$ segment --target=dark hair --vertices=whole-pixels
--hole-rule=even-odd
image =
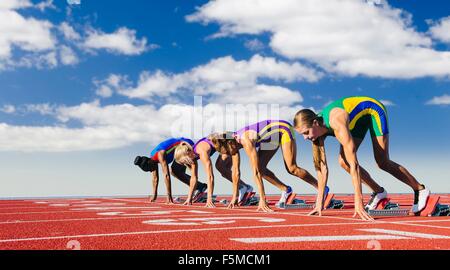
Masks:
[[[314,120],[318,121],[320,125],[323,125],[323,117],[318,116],[315,112],[309,109],[303,109],[296,113],[294,120],[294,127],[298,127],[299,124],[302,123],[308,128],[312,127]],[[313,159],[316,170],[321,170],[321,165],[325,163],[325,155],[324,142],[324,138],[319,138],[313,142]]]
[[[134,161],[134,165],[135,165],[139,167],[145,172],[152,172],[156,170],[157,168],[157,162],[147,157],[143,156],[137,156]]]
[[[214,147],[217,152],[224,154],[235,155],[239,150],[239,144],[236,140],[233,132],[226,132],[224,133],[218,133],[212,134],[207,138],[210,140]]]

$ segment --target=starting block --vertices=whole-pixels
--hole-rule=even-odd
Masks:
[[[182,203],[184,201],[179,197],[175,197],[174,200],[174,202],[178,203]]]
[[[259,203],[259,199],[255,197],[256,192],[246,192],[242,200],[237,204],[240,206],[246,206],[255,205]]]
[[[372,216],[406,216],[413,215],[410,211],[409,209],[401,209],[399,204],[390,202],[390,198],[385,198],[379,202],[375,210],[369,210],[368,214]],[[443,205],[439,204],[440,196],[430,196],[427,201],[425,208],[421,211],[414,214],[414,215],[419,216],[446,216],[450,215],[450,205]]]
[[[195,196],[198,198],[193,200],[194,203],[206,203],[207,201],[207,193],[201,193],[200,196]],[[214,195],[212,197],[214,203],[216,201],[216,197],[218,196]]]
[[[223,200],[220,200],[220,203],[224,205],[228,205],[229,201],[225,199],[221,199]]]
[[[313,209],[315,205],[313,204],[307,204],[304,200],[296,199],[296,195],[297,194],[293,193],[287,198],[286,203],[276,204],[276,207],[283,209]],[[329,193],[325,199],[323,205],[325,209],[342,209],[344,206],[344,202],[341,200],[335,200],[334,198],[334,194],[330,193]]]

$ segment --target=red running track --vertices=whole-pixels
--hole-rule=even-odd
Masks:
[[[22,200],[0,200],[0,250],[58,250],[73,249],[92,250],[127,249],[164,250],[264,250],[286,249],[303,250],[351,250],[380,249],[384,250],[401,249],[450,249],[450,217],[378,217],[374,223],[352,218],[353,210],[352,195],[338,195],[334,198],[345,201],[345,209],[324,211],[322,217],[306,216],[308,210],[280,210],[273,206],[277,198],[270,197],[274,214],[256,212],[256,207],[242,207],[230,210],[218,203],[216,209],[205,208],[203,203],[191,206],[175,205],[166,205],[161,197],[156,203],[150,203],[147,198],[121,198]],[[402,207],[409,208],[412,202],[412,195],[391,195],[392,201],[399,203]],[[450,205],[450,194],[441,194],[441,203]],[[313,202],[314,196],[299,196],[309,202]]]

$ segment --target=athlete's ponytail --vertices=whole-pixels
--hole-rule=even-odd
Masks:
[[[234,155],[239,151],[239,147],[238,143],[234,137],[232,132],[227,132],[223,133],[218,133],[212,134],[207,138],[210,140],[214,147],[217,152],[224,154]]]
[[[305,109],[298,111],[294,118],[294,127],[297,128],[301,126],[305,126],[307,128],[311,128],[315,119],[319,122],[319,124],[323,125],[323,118],[317,115],[316,113],[309,109]],[[322,164],[325,164],[325,155],[324,142],[324,138],[320,137],[313,141],[312,148],[314,165],[316,170],[320,170]]]

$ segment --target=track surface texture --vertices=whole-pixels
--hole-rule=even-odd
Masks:
[[[150,203],[148,198],[104,198],[5,200],[0,200],[0,250],[78,250],[133,250],[137,249],[150,250],[338,250],[404,250],[408,249],[423,250],[450,249],[450,217],[418,217],[414,216],[398,217],[376,217],[375,222],[368,222],[353,218],[353,195],[338,194],[334,198],[345,202],[345,208],[325,210],[322,216],[307,216],[308,210],[291,209],[287,210],[278,209],[274,206],[278,196],[269,196],[269,205],[276,211],[272,213],[256,212],[256,206],[247,206],[228,210],[224,204],[216,203],[217,208],[205,208],[203,203],[197,203],[191,206],[185,206],[181,204],[167,205],[164,198],[159,198],[155,203]],[[410,208],[414,196],[410,194],[390,194],[391,201],[399,203],[402,208]],[[441,194],[441,204],[450,204],[450,194]],[[311,195],[299,195],[309,203],[313,203],[315,197]],[[226,196],[218,196],[217,200],[230,198]]]

